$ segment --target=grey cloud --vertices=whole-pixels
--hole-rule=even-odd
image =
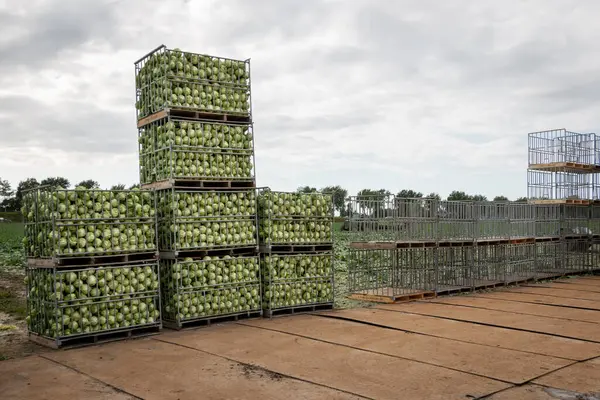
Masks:
[[[30,97],[19,95],[0,96],[0,123],[3,128],[0,132],[0,143],[8,147],[20,147],[24,145],[36,147],[88,153],[106,153],[119,154],[135,152],[137,148],[137,141],[133,116],[129,113],[118,113],[102,110],[92,105],[68,101],[59,105],[54,109]],[[27,118],[22,117],[25,109],[27,113]]]

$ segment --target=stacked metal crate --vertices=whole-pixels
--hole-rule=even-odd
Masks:
[[[160,253],[161,285],[164,325],[176,329],[220,320],[261,315],[254,160],[254,145],[250,93],[250,62],[168,49],[162,45],[135,63],[139,140],[140,180],[143,188],[154,189],[157,195],[158,243]]]
[[[161,327],[158,260],[157,262],[155,199],[153,192],[134,190],[91,190],[83,189],[67,190],[48,187],[40,187],[24,193],[23,212],[25,227],[24,247],[27,259],[28,328],[31,340],[54,348],[128,338],[157,332]]]
[[[258,203],[259,217],[260,259],[263,288],[262,306],[264,313],[270,317],[274,315],[332,308],[334,300],[333,230],[333,204],[331,195],[319,193],[301,193],[275,192],[267,188],[259,191]]]

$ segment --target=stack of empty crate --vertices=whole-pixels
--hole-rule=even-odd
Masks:
[[[274,315],[331,308],[334,301],[334,274],[332,240],[333,220],[332,195],[317,193],[295,193],[277,192],[262,188],[259,193],[259,230],[264,313],[270,317]]]
[[[155,198],[153,192],[134,190],[89,190],[81,188],[70,190],[47,187],[40,187],[24,193],[23,212],[25,227],[24,247],[27,259],[28,328],[31,340],[55,348],[73,345],[89,344],[157,333],[161,326],[160,309],[159,276],[156,242]]]
[[[141,187],[156,190],[163,312],[164,324],[177,329],[217,320],[261,315],[254,163],[254,153],[250,93],[250,60],[240,61],[168,49],[163,45],[136,62],[136,77]]]

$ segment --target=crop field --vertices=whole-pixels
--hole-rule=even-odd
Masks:
[[[11,270],[18,269],[22,266],[23,260],[22,240],[23,238],[23,223],[12,222],[10,223],[0,223],[0,266],[2,270],[11,269]]]

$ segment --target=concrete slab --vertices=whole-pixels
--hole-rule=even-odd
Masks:
[[[413,313],[444,318],[450,318],[462,321],[481,323],[510,328],[526,330],[533,332],[549,334],[578,339],[593,341],[600,343],[600,329],[597,324],[577,321],[567,321],[554,318],[519,314],[508,312],[457,306],[446,304],[423,303],[409,303],[377,306],[376,308],[388,310]]]
[[[479,293],[468,296],[471,298],[485,298],[497,300],[544,304],[556,306],[571,307],[584,308],[594,310],[600,310],[600,302],[590,300],[565,298],[543,295],[538,295],[531,293],[494,292],[486,292],[484,293]]]
[[[545,387],[533,384],[529,384],[523,386],[511,388],[498,393],[486,398],[486,400],[566,400],[600,400],[600,397],[595,397],[591,396],[585,397],[583,393]]]
[[[519,384],[557,369],[573,363],[569,360],[504,349],[493,349],[487,346],[409,333],[348,321],[306,315],[302,316],[284,317],[271,320],[257,320],[244,322],[240,324],[279,331],[381,353],[423,362]]]
[[[246,366],[215,356],[151,339],[145,339],[53,353],[47,356],[59,362],[77,369],[146,400],[225,399],[268,399],[297,398],[310,399],[358,399],[355,396],[320,386],[288,378],[252,367]],[[230,346],[236,347],[231,341]]]
[[[598,393],[600,396],[600,359],[596,359],[576,364],[547,375],[534,381],[535,383],[556,388],[586,393]]]
[[[522,286],[513,288],[500,290],[499,293],[507,292],[518,293],[528,293],[545,295],[564,298],[592,300],[597,302],[600,301],[600,293],[587,292],[575,290],[558,290],[551,288],[538,287],[526,286]]]
[[[583,360],[596,356],[600,356],[600,344],[533,333],[513,330],[504,328],[477,325],[470,323],[384,310],[383,309],[352,309],[321,312],[319,314],[351,319],[376,324],[383,326],[462,341],[481,344],[495,347],[535,353],[575,360]]]
[[[250,363],[283,374],[295,377],[371,398],[396,400],[400,397],[410,399],[464,399],[468,396],[480,397],[510,386],[509,384],[469,374],[407,360],[303,338],[297,336],[246,326],[226,324],[196,331],[181,332],[161,339],[198,349],[211,352],[244,363]]]
[[[458,305],[486,309],[540,316],[570,320],[589,322],[600,324],[600,311],[585,310],[562,307],[557,307],[550,305],[543,305],[506,301],[468,296],[459,296],[455,297],[439,298],[428,302],[434,303]]]
[[[5,399],[49,400],[54,399],[93,400],[133,400],[134,397],[118,391],[98,381],[70,369],[38,356],[32,356],[25,358],[8,360],[0,362],[0,398]]]

